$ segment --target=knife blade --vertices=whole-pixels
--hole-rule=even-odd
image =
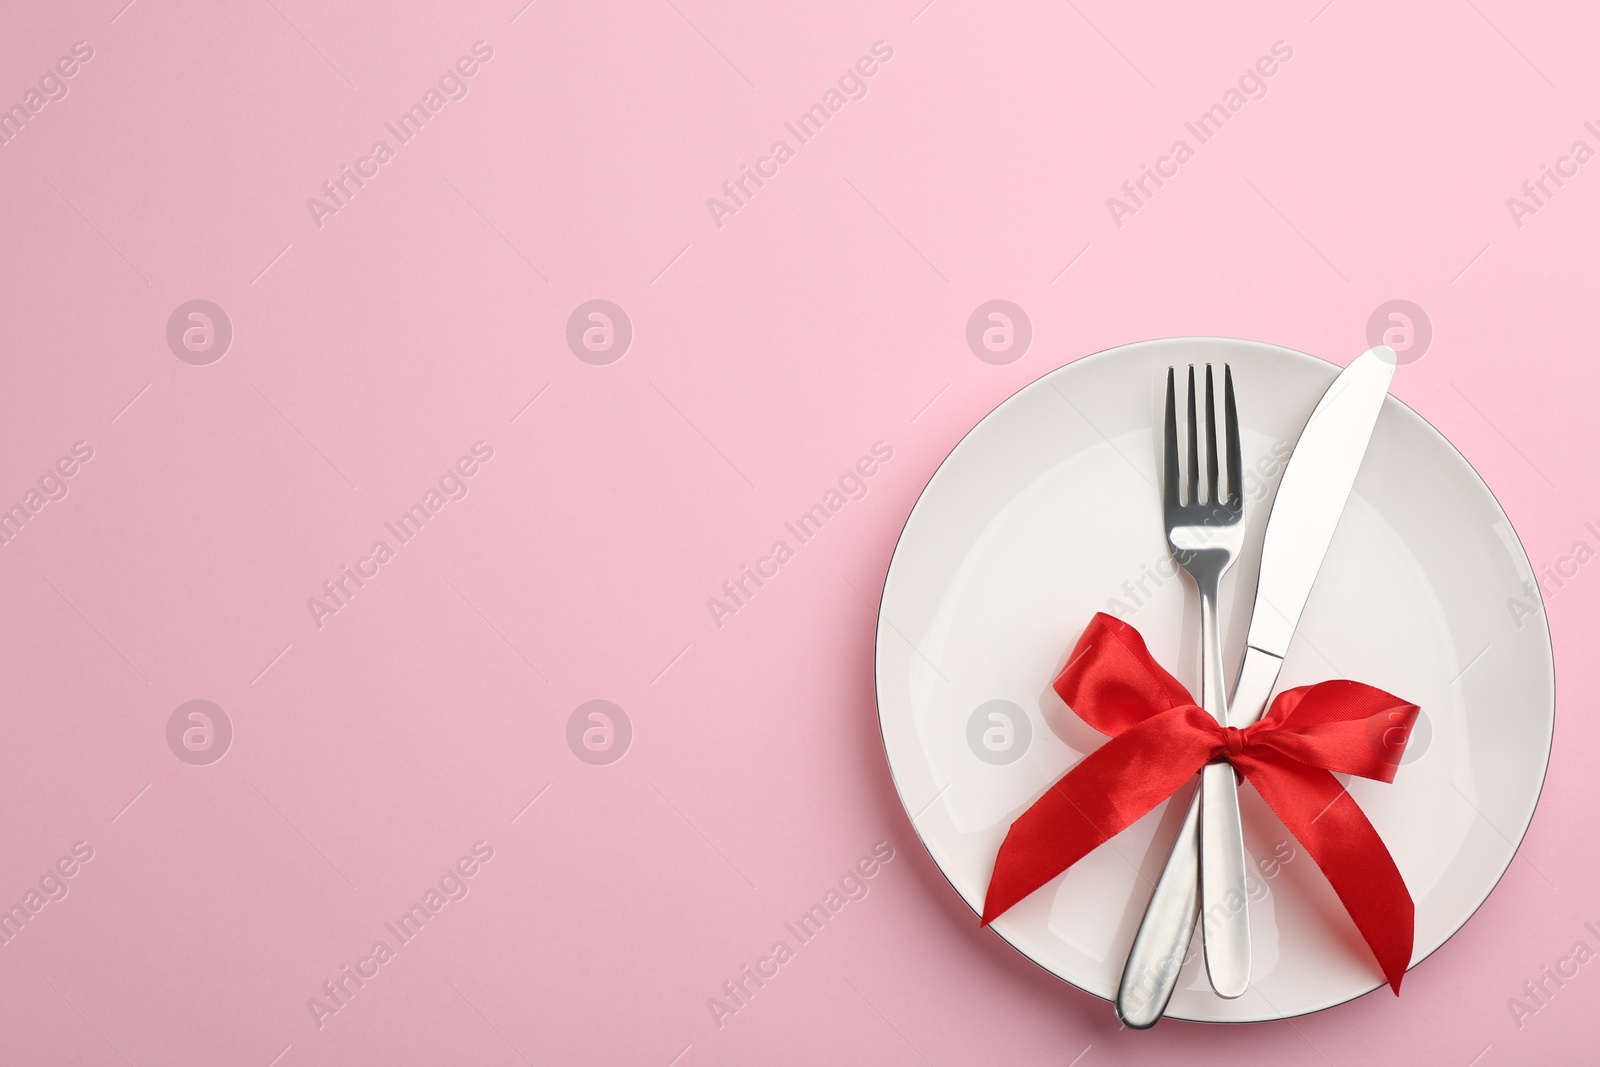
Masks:
[[[1393,350],[1379,346],[1362,354],[1340,373],[1317,404],[1300,435],[1280,483],[1264,537],[1262,559],[1243,661],[1229,706],[1228,723],[1242,728],[1263,715],[1298,623],[1343,512],[1398,363]],[[1199,916],[1199,792],[1195,793],[1130,951],[1116,999],[1117,1014],[1128,1027],[1142,1030],[1155,1024],[1171,999]]]

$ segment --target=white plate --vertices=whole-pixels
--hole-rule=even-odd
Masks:
[[[1229,362],[1234,372],[1247,474],[1247,546],[1222,588],[1230,672],[1242,657],[1264,529],[1284,457],[1338,367],[1308,355],[1264,344],[1226,339],[1169,339],[1129,345],[1076,361],[1023,388],[970,431],[936,472],[909,517],[888,572],[877,639],[877,701],[889,764],[904,807],[932,857],[977,916],[1005,830],[1049,785],[1105,739],[1070,713],[1050,687],[1069,650],[1095,611],[1119,613],[1139,629],[1157,660],[1193,689],[1198,681],[1198,601],[1187,578],[1171,576],[1157,492],[1159,416],[1167,365]],[[1390,396],[1281,674],[1280,689],[1338,676],[1364,681],[1418,703],[1424,711],[1394,785],[1352,779],[1348,787],[1387,844],[1417,904],[1414,963],[1430,954],[1468,920],[1507,869],[1529,823],[1545,776],[1553,727],[1553,666],[1548,632],[1527,557],[1498,502],[1462,456],[1416,413]],[[1296,1016],[1346,1002],[1383,984],[1376,962],[1314,863],[1250,787],[1241,788],[1246,845],[1251,857],[1252,989],[1232,1002],[1211,993],[1196,953],[1183,972],[1168,1015],[1200,1021],[1252,1021]],[[996,920],[995,932],[1037,964],[1087,992],[1109,1000],[1183,809],[1171,800]]]

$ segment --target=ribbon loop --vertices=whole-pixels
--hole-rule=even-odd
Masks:
[[[1332,771],[1391,783],[1418,712],[1417,706],[1375,688],[1350,681],[1328,681],[1279,693],[1261,720],[1244,728],[1220,727],[1151,656],[1136,628],[1098,612],[1082,635],[1053,687],[1077,716],[1110,738],[1062,777],[1013,822],[1001,846],[985,900],[983,923],[987,924],[1158,805],[1214,758],[1226,758],[1256,789],[1325,874],[1397,994],[1412,952],[1415,907],[1389,851]]]

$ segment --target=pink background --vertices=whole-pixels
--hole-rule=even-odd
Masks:
[[[1204,333],[1268,340],[1347,363],[1381,303],[1403,297],[1426,310],[1435,338],[1394,388],[1463,450],[1504,503],[1538,568],[1555,564],[1600,516],[1591,446],[1600,390],[1589,341],[1600,164],[1589,164],[1518,226],[1505,202],[1600,120],[1599,17],[1575,4],[1310,2],[1138,10],[1098,0],[989,6],[958,0],[760,5],[681,1],[414,4],[96,2],[13,6],[0,37],[0,103],[17,102],[80,39],[94,54],[0,151],[0,300],[6,328],[0,408],[0,507],[19,502],[78,440],[94,455],[0,552],[6,740],[0,751],[0,906],[17,903],[78,840],[94,854],[0,951],[0,1062],[37,1064],[899,1064],[1571,1062],[1590,1057],[1600,974],[1587,967],[1519,1028],[1506,1003],[1600,919],[1592,692],[1600,578],[1583,568],[1549,599],[1564,709],[1543,801],[1518,859],[1474,921],[1408,978],[1403,999],[1379,995],[1293,1023],[1120,1032],[1109,1008],[1040,972],[975,923],[919,846],[889,782],[875,723],[872,664],[876,600],[899,528],[926,479],[962,433],[1009,393],[1061,363],[1132,339]],[[869,487],[721,628],[705,604],[877,440],[895,450]],[[869,887],[720,1029],[706,1004],[880,840],[897,850]],[[494,459],[320,629],[306,604],[481,439]],[[1294,50],[1254,99],[1119,228],[1105,202],[1158,157],[1277,40]],[[320,1029],[307,1005],[479,841],[494,859]],[[967,316],[991,298],[1014,300],[1032,320],[1032,347],[1003,367],[978,360],[965,342]],[[625,308],[635,336],[621,361],[591,366],[566,345],[568,315],[596,297]],[[594,767],[568,748],[567,719],[591,698],[616,702],[634,727],[625,759]],[[193,698],[221,706],[236,733],[223,760],[195,767],[168,748],[168,717]],[[168,349],[167,318],[193,298],[216,302],[235,330],[223,359],[196,367]],[[879,40],[894,54],[807,145],[784,130]],[[493,55],[406,145],[384,130],[481,39]],[[305,202],[382,137],[396,154],[320,228]],[[719,228],[705,202],[782,137],[795,155]]]

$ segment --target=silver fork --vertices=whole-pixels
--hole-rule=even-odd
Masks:
[[[1224,367],[1224,433],[1218,434],[1211,365],[1205,368],[1206,483],[1201,487],[1194,366],[1188,372],[1186,500],[1179,497],[1180,469],[1174,371],[1169,367],[1165,411],[1163,507],[1168,544],[1175,560],[1196,584],[1201,600],[1201,657],[1202,705],[1223,727],[1228,725],[1218,604],[1220,580],[1240,554],[1244,537],[1241,448],[1230,367]],[[1251,956],[1242,832],[1235,777],[1231,764],[1217,761],[1203,768],[1200,798],[1200,905],[1207,972],[1214,990],[1224,998],[1240,997],[1248,985]],[[1218,460],[1219,437],[1225,440],[1227,495],[1222,496]]]

